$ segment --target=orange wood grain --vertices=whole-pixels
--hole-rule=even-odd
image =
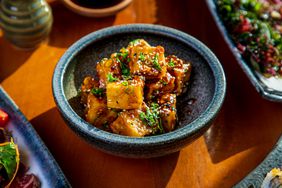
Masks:
[[[55,0],[48,1],[53,9],[54,19],[54,25],[48,41],[33,51],[20,51],[15,49],[0,35],[0,80],[1,84],[14,100],[26,116],[31,122],[54,156],[69,180],[73,187],[143,187],[172,187],[229,187],[236,183],[261,162],[273,146],[282,132],[282,104],[274,103],[262,99],[252,86],[236,62],[219,33],[204,1],[192,0],[136,0],[127,8],[115,16],[104,18],[86,18],[75,14],[66,9],[62,4]],[[211,48],[221,61],[225,70],[227,79],[227,95],[223,108],[213,126],[208,130],[206,134],[179,152],[163,157],[151,159],[125,159],[106,154],[95,149],[77,137],[65,124],[59,114],[52,97],[51,84],[52,74],[55,66],[60,57],[71,44],[86,34],[108,26],[117,25],[127,23],[146,23],[161,24],[182,30],[198,38]]]

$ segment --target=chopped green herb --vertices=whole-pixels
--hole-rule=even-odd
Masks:
[[[158,61],[158,55],[157,53],[154,57],[153,61],[153,65],[155,69],[158,69],[156,70],[161,71],[161,67]]]
[[[127,59],[128,55],[128,51],[126,51],[122,53],[117,53],[117,57],[121,59],[123,61]]]
[[[155,102],[151,103],[151,108],[154,110],[158,110],[156,109],[160,106],[156,103]]]
[[[157,121],[156,121],[155,117],[152,112],[151,112],[149,108],[147,108],[146,113],[142,112],[139,114],[140,119],[146,124],[151,127],[155,126]]]
[[[139,58],[141,61],[145,61],[145,56],[142,52],[139,54]]]
[[[159,81],[164,85],[167,85],[168,83],[166,81],[162,80]]]
[[[128,64],[131,60],[129,56],[128,55],[127,59]]]
[[[158,118],[159,120],[159,105],[156,103],[152,103],[150,108],[147,108],[146,110],[146,114],[145,112],[141,112],[139,115],[140,119],[146,124],[151,127],[153,127],[159,129],[160,125],[159,124]]]
[[[159,120],[158,129],[159,129],[161,134],[165,133],[164,132],[164,127],[163,129],[161,118],[159,118]]]
[[[134,45],[133,46],[138,44],[139,43],[141,39],[136,39],[132,41],[128,44],[130,45]]]
[[[159,108],[159,104],[152,102],[154,103],[151,103],[150,107],[152,111],[152,112],[157,120],[158,120],[157,125],[157,129],[161,132],[159,133],[164,133],[164,128],[163,130],[162,122],[160,117]]]
[[[171,58],[168,64],[170,67],[174,67],[175,65],[173,60]]]
[[[16,171],[17,165],[18,162],[19,164],[19,157],[17,154],[17,147],[14,143],[13,141],[12,141],[7,144],[0,146],[0,166],[4,167],[4,171],[5,171],[10,181],[10,178],[11,180],[13,176]]]
[[[120,61],[120,66],[122,73],[122,75],[127,76],[131,75],[130,74],[130,70],[126,64],[121,62]]]
[[[92,94],[98,95],[102,95],[103,93],[103,89],[101,88],[92,88],[91,91]]]
[[[122,75],[122,78],[125,80],[129,80],[133,78],[129,75],[130,76]]]
[[[121,71],[122,71],[122,75],[128,76],[130,75],[130,71],[128,67],[127,63],[130,62],[130,59],[128,51],[125,51],[125,49],[123,50],[124,52],[117,53],[117,54],[116,58],[120,65]]]
[[[146,113],[147,118],[146,121],[147,119],[147,124],[152,127],[153,126],[156,124],[155,114],[152,113],[149,108],[147,108]]]
[[[114,82],[118,80],[118,78],[113,77],[112,73],[108,73],[107,78],[108,81],[110,82]]]
[[[140,119],[144,122],[146,119],[146,114],[143,112],[142,111],[139,115]]]
[[[152,112],[157,120],[158,117],[159,119],[159,105],[156,103],[151,103],[150,109],[151,107]]]
[[[123,81],[121,84],[125,86],[128,86],[128,81]]]

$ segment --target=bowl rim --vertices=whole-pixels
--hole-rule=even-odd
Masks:
[[[100,17],[109,16],[114,14],[117,12],[122,10],[128,6],[132,1],[133,0],[123,0],[120,2],[112,6],[104,8],[90,8],[82,6],[70,0],[61,0],[68,8],[77,13],[84,16],[93,17]]]
[[[52,82],[52,90],[55,102],[60,112],[68,122],[67,125],[73,128],[74,128],[85,136],[97,139],[104,142],[113,143],[117,143],[125,146],[129,144],[140,145],[157,145],[167,143],[171,143],[177,140],[181,140],[194,135],[207,127],[215,117],[219,111],[224,101],[226,90],[226,78],[222,67],[219,61],[210,49],[201,42],[193,37],[181,31],[164,26],[148,24],[127,24],[125,25],[113,26],[96,31],[83,37],[74,43],[63,55],[57,64],[54,71]],[[67,68],[74,56],[75,56],[83,49],[92,43],[100,40],[110,35],[114,35],[128,33],[141,33],[155,34],[173,38],[186,44],[202,56],[208,63],[213,73],[215,80],[215,88],[213,97],[207,108],[194,120],[188,124],[180,128],[168,133],[140,138],[118,135],[101,130],[90,124],[80,117],[72,108],[68,102],[64,93],[63,84],[63,78]]]

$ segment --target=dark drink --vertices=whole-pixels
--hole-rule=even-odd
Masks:
[[[115,5],[121,2],[123,0],[71,0],[75,3],[80,5],[84,7],[91,8],[107,8]]]

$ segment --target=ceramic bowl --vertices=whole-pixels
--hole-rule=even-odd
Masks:
[[[103,17],[113,15],[127,7],[132,1],[133,0],[116,0],[118,2],[110,6],[102,8],[97,8],[82,6],[81,4],[77,3],[72,0],[61,0],[67,8],[68,8],[74,12],[83,16],[92,17]],[[95,0],[98,1],[105,1],[106,3],[106,0]],[[107,2],[110,1],[110,0],[107,0]],[[111,4],[111,2],[108,3]],[[88,0],[84,0],[86,1]],[[112,0],[113,1],[115,0]]]
[[[213,53],[203,44],[199,41],[191,36],[177,30],[161,26],[141,24],[134,24],[111,27],[94,32],[82,38],[72,45],[65,53],[59,61],[55,69],[53,77],[53,93],[55,101],[60,112],[69,127],[78,135],[90,143],[95,147],[105,152],[124,157],[141,158],[157,157],[178,151],[203,134],[209,127],[219,111],[224,100],[226,88],[226,82],[224,72],[220,63]],[[187,92],[177,99],[177,104],[179,124],[174,131],[160,135],[141,138],[136,138],[118,135],[103,131],[86,122],[83,118],[83,113],[77,95],[81,84],[85,76],[90,75],[95,76],[95,72],[96,62],[125,46],[131,41],[140,38],[145,39],[152,45],[162,45],[166,50],[165,55],[174,54],[187,61],[191,61],[193,67],[191,81]]]
[[[53,20],[52,11],[48,3],[44,0],[0,0],[0,27],[3,32],[3,36],[16,47],[22,49],[28,50],[32,50],[39,46],[40,43],[47,39],[52,27]]]

